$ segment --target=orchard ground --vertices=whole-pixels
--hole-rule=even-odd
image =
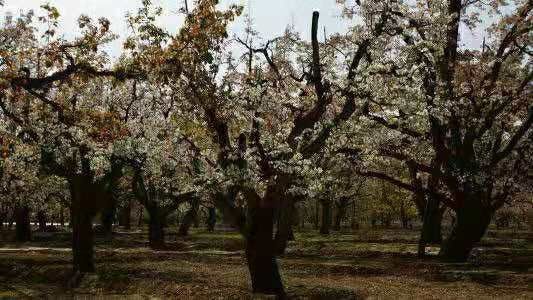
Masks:
[[[290,243],[287,253],[279,259],[289,298],[316,299],[407,298],[458,298],[481,299],[486,298],[533,299],[533,236],[531,232],[490,230],[468,263],[443,263],[436,258],[437,247],[429,249],[434,255],[422,260],[416,258],[417,231],[399,230],[368,229],[345,233],[333,233],[325,237],[313,231],[296,232],[296,241]],[[195,228],[187,238],[176,237],[176,230],[170,229],[167,235],[168,249],[159,252],[149,249],[146,244],[146,233],[139,230],[125,231],[118,228],[112,239],[97,238],[96,245],[97,274],[84,278],[79,288],[69,289],[66,284],[71,275],[70,235],[66,232],[35,234],[32,242],[19,245],[9,242],[11,232],[3,231],[0,243],[0,298],[83,298],[97,296],[101,299],[192,298],[229,298],[244,299],[251,298],[249,280],[243,249],[244,243],[237,232],[208,232]]]

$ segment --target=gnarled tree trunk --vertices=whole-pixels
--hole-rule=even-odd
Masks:
[[[427,244],[441,244],[442,240],[442,233],[441,229],[442,223],[442,219],[445,209],[439,207],[439,201],[432,197],[428,196],[426,206],[423,213],[422,220],[423,224],[422,225],[421,233],[419,241],[418,250],[418,256],[422,258],[425,254],[425,248]]]
[[[152,249],[159,249],[164,248],[165,244],[165,234],[164,230],[165,222],[164,217],[160,210],[162,210],[155,203],[146,207],[149,214],[149,244]]]
[[[447,260],[463,262],[467,260],[473,248],[481,239],[485,233],[491,221],[493,214],[493,210],[485,206],[482,195],[478,194],[473,194],[462,199],[463,205],[456,209],[456,222],[448,238],[441,249],[440,255]]]
[[[276,248],[272,238],[274,221],[275,209],[271,208],[267,208],[257,207],[250,210],[250,221],[251,219],[250,229],[246,245],[246,255],[252,283],[252,288],[254,293],[258,293],[272,295],[276,295],[283,298],[285,294],[276,258]]]

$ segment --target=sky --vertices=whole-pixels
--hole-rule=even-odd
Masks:
[[[281,35],[289,23],[293,25],[295,29],[301,33],[302,38],[309,39],[311,18],[313,10],[318,9],[321,14],[320,21],[321,27],[325,27],[327,34],[346,31],[350,21],[341,18],[341,9],[335,0],[221,0],[221,5],[227,5],[231,3],[237,3],[245,6],[245,13],[249,13],[254,21],[255,30],[259,32],[261,37],[265,39],[272,38]],[[141,0],[5,0],[5,7],[0,9],[0,16],[8,12],[16,15],[20,12],[32,9],[39,12],[39,6],[48,3],[58,8],[61,14],[60,23],[60,33],[64,34],[66,38],[71,38],[77,35],[77,19],[82,13],[94,18],[105,17],[112,22],[111,28],[114,33],[119,35],[119,39],[106,46],[106,50],[114,59],[120,55],[122,43],[128,32],[125,17],[128,12],[135,12],[141,4]],[[176,32],[183,22],[183,16],[177,11],[183,6],[184,0],[152,0],[154,5],[163,7],[164,14],[158,21],[159,25],[172,32]],[[479,47],[483,37],[478,34],[472,33],[467,30],[463,30],[462,43],[468,47]],[[244,18],[240,17],[230,28],[231,34],[243,37]],[[194,0],[188,0],[190,4]]]

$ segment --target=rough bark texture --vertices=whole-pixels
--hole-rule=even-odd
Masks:
[[[286,197],[281,193],[282,192],[278,190],[272,193],[274,198],[281,200],[283,196],[285,198],[281,202],[281,206],[277,210],[277,230],[275,236],[275,240],[277,249],[276,251],[278,255],[284,254],[288,244],[288,241],[294,240],[293,225],[294,216],[295,212],[294,199],[290,197]]]
[[[418,248],[418,256],[422,258],[425,254],[425,248],[427,244],[441,244],[442,240],[442,230],[441,232],[442,220],[443,214],[445,210],[439,206],[439,202],[432,197],[428,197],[427,201],[426,206],[423,212],[422,221],[423,222],[421,232]]]
[[[149,244],[152,249],[159,249],[164,248],[165,244],[164,221],[162,215],[161,217],[160,208],[155,204],[146,208],[149,214]]]
[[[446,260],[457,261],[462,262],[467,260],[473,248],[481,239],[485,233],[490,223],[492,216],[492,211],[483,205],[483,198],[478,195],[474,195],[467,198],[465,198],[462,206],[456,210],[456,221],[451,233],[441,249],[440,255]]]
[[[95,271],[94,256],[94,235],[92,226],[93,210],[89,205],[91,200],[88,196],[92,194],[91,185],[90,180],[82,176],[75,176],[70,180],[71,198],[71,213],[72,235],[73,267],[75,272],[86,273],[91,273]]]
[[[252,220],[246,246],[246,255],[252,283],[252,288],[254,293],[258,293],[272,295],[276,295],[279,297],[285,297],[285,293],[278,266],[276,259],[276,252],[275,245],[272,240],[273,234],[274,217],[275,211],[273,208],[255,208],[250,210],[250,219]]]

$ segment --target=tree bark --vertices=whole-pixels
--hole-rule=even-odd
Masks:
[[[288,244],[288,241],[294,241],[294,237],[293,226],[295,210],[295,204],[294,206],[295,199],[287,196],[279,192],[279,189],[270,196],[280,200],[282,196],[286,198],[281,202],[281,206],[277,209],[276,213],[277,217],[277,228],[275,236],[275,240],[277,249],[277,255],[284,254]]]
[[[329,234],[330,232],[331,225],[332,221],[331,214],[331,202],[326,200],[321,201],[322,207],[322,221],[320,231],[321,234]]]
[[[87,199],[88,195],[92,194],[91,190],[92,186],[88,179],[81,176],[74,176],[70,183],[71,195],[71,210],[72,238],[73,264],[73,268],[75,272],[86,273],[91,273],[95,272],[94,255],[94,235],[92,222],[94,215],[92,210],[89,206],[91,202],[97,199]]]
[[[149,244],[152,249],[161,249],[165,247],[165,235],[164,228],[165,222],[158,206],[154,204],[154,205],[146,208],[149,214]]]
[[[255,208],[250,210],[250,214],[251,224],[246,246],[246,256],[252,283],[252,288],[254,293],[258,293],[270,295],[276,295],[281,298],[285,298],[285,293],[276,258],[276,248],[272,238],[275,212],[274,208]]]
[[[490,223],[493,213],[491,209],[484,206],[482,197],[476,194],[464,198],[463,205],[456,210],[456,221],[454,226],[450,235],[441,248],[440,255],[446,260],[462,262],[466,261],[475,245],[479,242],[485,233]]]
[[[73,223],[73,254],[74,270],[83,273],[90,273],[95,272],[94,255],[94,236],[92,224],[92,216],[82,211],[74,214]]]
[[[427,198],[426,206],[423,212],[422,221],[422,226],[421,233],[418,246],[418,256],[422,258],[425,254],[425,248],[427,244],[442,244],[442,233],[441,229],[442,223],[442,218],[445,210],[439,207],[439,201],[429,196]]]
[[[15,208],[14,217],[16,224],[16,242],[26,242],[31,240],[31,231],[30,214],[30,210],[28,206],[19,206]]]

